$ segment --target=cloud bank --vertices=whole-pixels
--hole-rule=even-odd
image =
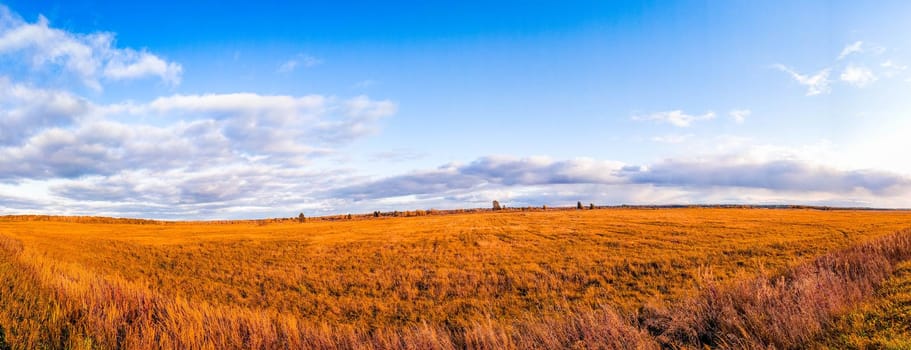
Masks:
[[[494,198],[508,205],[565,205],[581,201],[602,204],[733,203],[787,203],[859,205],[901,205],[911,189],[911,180],[905,175],[870,169],[843,169],[786,156],[752,156],[749,150],[720,154],[689,154],[642,165],[612,159],[487,156],[416,170],[394,168],[381,176],[364,169],[353,169],[344,161],[352,145],[382,131],[384,119],[396,116],[399,106],[392,100],[367,96],[264,94],[246,91],[214,93],[202,91],[155,95],[142,100],[113,101],[103,98],[105,89],[119,81],[144,79],[174,87],[183,80],[183,66],[145,48],[118,47],[113,33],[73,33],[53,27],[44,16],[30,23],[0,5],[0,56],[7,65],[0,67],[0,214],[32,213],[196,219],[289,216],[304,211],[313,214],[425,208],[486,207]],[[874,65],[853,62],[803,75],[784,65],[776,66],[807,88],[807,96],[830,92],[830,72],[841,72],[837,82],[862,87],[907,68],[892,61]],[[631,119],[686,129],[717,118],[712,110],[699,114],[671,110],[635,116]],[[430,156],[421,150],[368,150],[369,162],[405,164]],[[320,59],[300,54],[277,67],[281,74],[322,63]],[[655,141],[683,148],[701,137],[694,132],[652,137]],[[857,41],[843,50],[838,60],[854,59],[867,53],[867,45]],[[731,109],[726,115],[739,125],[750,118],[750,109]],[[365,80],[359,88],[374,84]]]
[[[689,160],[669,160],[647,165],[630,165],[619,162],[588,159],[557,160],[541,157],[531,158],[483,157],[467,164],[450,164],[434,169],[379,179],[330,191],[327,196],[353,199],[357,201],[416,195],[420,198],[459,198],[468,194],[489,192],[502,193],[507,190],[520,193],[524,187],[549,188],[553,192],[562,187],[564,194],[580,199],[609,197],[609,192],[619,191],[627,194],[622,198],[634,198],[634,192],[646,190],[650,192],[689,192],[706,199],[717,193],[728,191],[758,190],[771,193],[790,193],[792,199],[807,194],[837,197],[898,197],[911,191],[911,178],[893,173],[871,170],[844,170],[788,159],[766,160],[745,160],[739,157],[717,156],[712,158]],[[550,202],[560,198],[543,196],[535,204],[561,204]],[[574,191],[573,186],[585,189],[581,192]]]

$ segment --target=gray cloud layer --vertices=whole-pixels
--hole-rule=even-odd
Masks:
[[[632,183],[704,188],[715,187],[741,187],[803,192],[851,193],[858,190],[865,191],[878,195],[888,195],[907,190],[911,185],[911,179],[897,174],[871,170],[839,170],[822,166],[817,166],[791,160],[778,160],[761,163],[729,164],[717,161],[693,162],[669,160],[643,169],[628,169],[618,174]]]
[[[520,186],[589,183],[611,184],[619,181],[613,174],[620,167],[620,163],[583,159],[554,161],[544,158],[531,158],[519,159],[499,157],[484,157],[465,165],[450,164],[434,170],[396,176],[333,190],[329,195],[358,200],[374,199],[410,195],[441,195],[454,191],[469,190],[491,185],[508,186]]]
[[[848,195],[861,192],[881,196],[894,196],[908,192],[911,187],[911,179],[897,174],[870,170],[841,170],[789,160],[780,160],[750,163],[734,162],[724,157],[700,161],[670,160],[648,166],[625,166],[619,163],[582,159],[562,161],[540,159],[488,158],[479,159],[466,165],[449,165],[435,170],[390,177],[334,190],[331,195],[362,200],[410,195],[443,196],[452,193],[511,186],[572,185],[644,185],[693,189],[706,192],[719,188],[749,188],[773,191],[802,192],[817,192]]]

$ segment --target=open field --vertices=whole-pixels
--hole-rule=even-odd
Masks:
[[[648,348],[655,332],[642,317],[675,319],[669,312],[677,306],[705,310],[712,309],[699,303],[709,289],[737,291],[743,281],[762,281],[790,270],[794,276],[811,275],[814,258],[833,253],[832,261],[880,261],[863,254],[882,255],[883,264],[863,268],[864,282],[843,293],[845,303],[856,301],[891,273],[892,265],[903,259],[905,241],[893,233],[911,227],[911,211],[796,210],[691,208],[687,209],[606,209],[539,212],[493,212],[337,221],[214,223],[92,223],[0,219],[0,324],[6,342],[21,348],[164,347],[429,347],[522,347],[531,343],[565,347],[559,338],[569,335],[609,347],[611,338]],[[873,250],[855,254],[838,251],[883,237]],[[787,284],[749,284],[763,290],[794,287]],[[841,301],[831,303],[830,310],[841,311]],[[682,338],[657,340],[672,345]],[[849,282],[862,281],[851,273]]]

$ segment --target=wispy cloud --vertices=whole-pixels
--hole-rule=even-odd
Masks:
[[[745,122],[747,118],[751,115],[751,111],[747,109],[736,109],[731,111],[730,110],[729,115],[736,123],[741,124]]]
[[[694,122],[711,120],[715,118],[716,114],[711,111],[701,115],[693,115],[687,114],[681,110],[673,110],[671,111],[666,111],[654,113],[646,115],[637,115],[632,117],[633,120],[640,121],[651,121],[667,123],[679,127],[689,127]]]
[[[298,54],[293,58],[286,61],[281,64],[278,69],[278,72],[283,73],[289,73],[293,71],[300,66],[306,68],[314,67],[319,65],[324,62],[320,59],[311,55],[303,54]]]
[[[812,75],[805,74],[801,74],[792,69],[791,68],[781,64],[777,64],[773,66],[783,72],[787,73],[799,84],[807,87],[806,95],[811,96],[829,93],[830,91],[830,81],[829,76],[830,72],[829,68],[824,69]]]
[[[871,59],[888,51],[885,47],[860,41],[856,41],[845,46],[835,60],[827,67],[814,74],[801,74],[792,68],[782,64],[772,65],[777,69],[789,74],[796,82],[807,87],[807,97],[831,92],[832,79],[829,77],[831,72],[841,70],[836,80],[858,88],[866,87],[882,78],[893,78],[908,67],[896,63],[890,59],[883,61],[878,65],[872,64]],[[858,56],[849,62],[845,59],[852,56]]]
[[[291,72],[295,70],[298,64],[298,60],[288,60],[280,65],[278,69],[278,72],[282,73],[286,73]]]
[[[652,141],[662,143],[673,144],[677,144],[685,142],[690,139],[695,135],[693,134],[668,134],[670,135],[656,136],[651,138]]]
[[[400,162],[419,159],[425,158],[429,154],[407,149],[399,149],[395,150],[379,152],[374,153],[370,156],[371,160],[377,161],[388,162]]]
[[[375,85],[379,82],[370,79],[366,79],[355,83],[353,87],[362,89],[370,87]]]
[[[845,82],[857,87],[864,87],[874,82],[879,78],[867,67],[854,65],[848,65],[843,71],[840,76],[840,79]]]
[[[856,42],[846,45],[840,53],[837,59],[840,60],[845,58],[850,55],[855,53],[859,53],[863,52],[863,41],[856,41]]]
[[[891,78],[907,70],[908,66],[896,63],[892,60],[886,60],[879,65],[883,70],[882,75],[887,78]]]

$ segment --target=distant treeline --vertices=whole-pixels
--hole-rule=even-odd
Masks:
[[[815,210],[909,210],[901,209],[858,207],[845,207],[794,205],[760,205],[738,204],[711,204],[631,205],[599,206],[592,204],[586,206],[551,207],[546,205],[540,206],[510,207],[502,206],[498,209],[490,208],[436,209],[421,209],[401,211],[375,211],[371,213],[327,215],[301,218],[300,216],[281,218],[247,219],[229,220],[212,220],[194,221],[198,223],[227,224],[248,224],[252,223],[261,224],[293,222],[336,221],[360,220],[395,217],[409,217],[435,215],[448,215],[485,212],[523,212],[566,211],[604,209],[669,209],[692,208],[715,209],[792,209]],[[89,216],[18,215],[0,216],[0,222],[42,221],[102,224],[179,224],[189,221],[177,221]]]
[[[160,224],[167,222],[163,221],[144,219],[122,218],[91,216],[63,216],[41,215],[8,215],[4,216],[0,216],[0,222],[14,222],[35,221],[62,222],[104,224]]]

